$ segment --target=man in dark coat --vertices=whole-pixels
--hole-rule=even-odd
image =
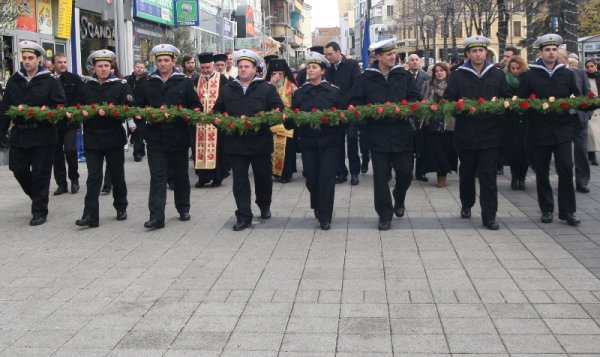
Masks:
[[[590,165],[587,148],[588,130],[588,122],[591,117],[591,112],[581,111],[577,111],[577,121],[574,128],[574,135],[573,140],[574,148],[573,153],[574,159],[576,191],[587,194],[590,190],[588,186],[590,179]],[[559,48],[558,53],[559,61],[566,66],[569,70],[573,71],[577,87],[582,95],[587,95],[590,91],[590,83],[586,71],[580,68],[569,67],[569,55],[566,49]]]
[[[426,150],[425,146],[427,145],[425,131],[427,129],[422,129],[421,125],[418,125],[415,134],[415,154],[416,158],[415,163],[415,179],[420,181],[427,182],[428,180],[425,173],[428,172],[430,167],[432,167],[432,158],[425,155]],[[416,89],[420,93],[425,83],[431,79],[431,75],[427,72],[422,70],[422,65],[421,60],[417,54],[411,54],[407,59],[408,69],[415,83]]]
[[[549,176],[549,166],[553,153],[558,179],[558,207],[559,219],[566,220],[569,225],[576,226],[581,222],[575,216],[576,208],[575,191],[573,183],[573,152],[572,143],[574,135],[574,128],[577,121],[576,111],[572,110],[562,115],[552,115],[545,113],[529,113],[528,118],[528,142],[531,146],[536,175],[536,182],[539,206],[542,213],[541,223],[549,223],[553,222],[554,202]],[[562,43],[562,38],[555,34],[548,34],[539,38],[533,45],[539,49],[539,58],[536,63],[529,66],[530,70],[523,74],[519,85],[518,94],[520,98],[528,98],[531,94],[535,94],[537,98],[545,99],[550,97],[563,98],[581,94],[576,84],[574,73],[558,61],[558,48]]]
[[[480,188],[480,201],[483,225],[491,230],[500,229],[496,219],[497,205],[497,164],[500,153],[502,140],[502,116],[488,115],[476,115],[472,116],[460,115],[456,119],[454,136],[460,162],[459,170],[461,210],[461,218],[471,218],[471,208],[475,203],[476,196],[475,183],[475,178],[478,174]],[[464,41],[465,53],[469,59],[450,75],[447,87],[444,94],[445,99],[454,101],[464,98],[489,100],[495,97],[502,98],[510,97],[510,90],[504,73],[486,60],[487,51],[490,41],[482,36],[471,36]]]
[[[241,231],[251,226],[253,215],[251,208],[251,191],[248,173],[249,166],[252,165],[256,195],[256,201],[261,213],[261,218],[268,219],[272,216],[270,209],[273,183],[271,178],[272,168],[271,156],[274,149],[273,135],[268,127],[262,127],[258,133],[242,135],[229,135],[225,137],[225,151],[229,158],[233,174],[233,192],[237,206],[236,215],[237,221],[233,227],[233,231]],[[219,96],[214,108],[214,112],[226,112],[231,116],[238,117],[244,115],[250,117],[255,115],[259,112],[264,112],[276,109],[284,109],[284,105],[275,87],[256,75],[256,69],[260,61],[260,57],[250,50],[242,49],[234,53],[234,60],[238,69],[238,77],[226,85]]]
[[[54,155],[58,141],[56,126],[46,121],[35,122],[27,121],[22,118],[14,118],[10,138],[9,167],[25,193],[30,197],[32,201],[30,225],[35,226],[40,225],[46,222],[48,212],[49,190],[52,166]],[[5,147],[7,132],[11,121],[6,112],[10,106],[22,105],[54,107],[66,104],[66,97],[60,82],[50,73],[41,66],[42,56],[45,51],[40,45],[30,41],[23,41],[18,44],[22,62],[22,69],[11,76],[7,82],[6,88],[0,108],[0,143]]]
[[[413,126],[408,120],[390,122],[383,118],[367,120],[366,131],[372,158],[374,187],[374,198],[375,208],[379,216],[378,228],[383,231],[390,228],[393,215],[401,217],[405,214],[404,202],[406,193],[411,183],[413,164]],[[371,46],[377,57],[376,62],[357,78],[352,88],[350,99],[350,103],[356,105],[364,105],[369,103],[380,104],[387,102],[414,101],[419,99],[419,94],[409,73],[399,65],[395,65],[396,57],[396,51],[395,38],[378,42]],[[396,183],[393,191],[394,205],[389,191],[388,180],[392,166],[396,174]]]
[[[133,73],[125,78],[133,93],[134,101],[137,103],[142,103],[144,96],[144,85],[148,79],[148,74],[142,61],[139,61],[134,64],[134,69]],[[135,120],[136,128],[131,135],[131,142],[133,145],[133,157],[136,162],[140,162],[146,154],[144,139],[145,125],[145,120]]]
[[[71,193],[75,194],[80,190],[79,181],[77,149],[76,141],[78,124],[72,124],[65,119],[57,123],[58,137],[58,143],[54,160],[54,176],[58,187],[54,193],[55,196],[68,192],[67,179],[67,169],[65,166],[65,160],[68,167],[68,177],[71,182]],[[64,89],[67,100],[65,104],[68,106],[73,106],[77,104],[76,99],[83,82],[80,76],[72,73],[67,70],[67,59],[64,54],[60,53],[54,55],[52,61],[54,65],[54,69],[55,77],[58,78]]]
[[[188,170],[188,158],[190,134],[190,126],[180,118],[173,122],[165,123],[157,123],[147,122],[145,137],[148,151],[148,163],[151,177],[150,184],[149,202],[150,218],[143,226],[149,229],[164,228],[167,180],[171,169],[174,181],[174,187],[175,205],[182,221],[190,221],[190,184]],[[176,59],[180,55],[180,51],[174,46],[167,44],[161,44],[154,47],[151,51],[151,56],[155,57],[157,69],[146,82],[144,98],[140,106],[148,105],[155,108],[181,105],[185,108],[191,109],[202,108],[199,98],[194,89],[193,82],[175,69]]]
[[[83,134],[88,176],[86,183],[87,189],[84,208],[82,218],[76,221],[76,225],[83,227],[99,227],[99,198],[103,177],[103,165],[105,160],[107,169],[114,187],[113,194],[113,205],[117,213],[116,218],[120,221],[126,220],[127,216],[126,210],[128,206],[124,167],[124,154],[123,147],[127,142],[126,134],[121,121],[97,115],[85,120]],[[111,74],[111,63],[116,60],[116,55],[111,51],[104,49],[93,52],[88,58],[88,63],[94,66],[94,76],[81,87],[78,97],[78,102],[85,105],[105,103],[111,103],[115,105],[133,105],[133,96],[131,90],[126,81]]]
[[[366,173],[370,159],[368,148],[365,139],[364,131],[360,137],[360,149],[362,156],[362,165],[359,155],[359,133],[363,130],[357,125],[352,123],[345,128],[341,128],[341,139],[339,160],[337,176],[337,183],[347,182],[348,168],[345,163],[346,155],[345,145],[347,133],[347,152],[351,178],[351,185],[357,185],[359,182],[359,174],[361,169]],[[325,54],[331,64],[326,73],[326,80],[340,88],[340,93],[343,101],[348,102],[352,87],[357,78],[361,73],[358,63],[354,60],[349,60],[341,53],[341,49],[338,43],[334,42],[330,42],[325,47]]]

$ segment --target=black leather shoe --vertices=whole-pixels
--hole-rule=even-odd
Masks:
[[[460,212],[461,218],[465,218],[466,219],[471,217],[471,208],[462,207]]]
[[[234,224],[233,229],[235,231],[241,231],[251,226],[251,221],[239,221]]]
[[[180,220],[183,221],[190,221],[191,217],[190,213],[188,212],[184,213],[181,213],[180,216]]]
[[[361,167],[360,170],[362,174],[363,172],[363,174],[368,172],[369,166],[369,162],[367,161],[363,161],[362,165],[361,163]]]
[[[587,186],[583,185],[576,185],[576,191],[580,192],[581,193],[589,193],[590,191],[590,190]]]
[[[569,213],[565,214],[559,214],[559,219],[564,220],[566,220],[567,224],[573,226],[577,226],[581,223],[579,219],[577,219],[574,213]]]
[[[165,226],[164,221],[160,221],[155,219],[152,219],[144,223],[144,227],[148,229],[157,229],[164,228]]]
[[[499,225],[498,224],[495,220],[491,219],[484,222],[484,226],[490,230],[497,230],[499,229]]]
[[[330,222],[321,222],[320,225],[321,230],[330,230],[330,226],[331,226]]]
[[[217,187],[221,186],[222,182],[222,180],[213,180],[212,184],[211,182],[211,187]]]
[[[286,184],[290,182],[290,179],[286,178],[281,178],[279,179],[280,183],[285,184]]]
[[[45,223],[47,219],[46,216],[34,216],[30,221],[30,226],[37,226],[41,225]]]
[[[78,181],[72,181],[71,186],[71,193],[74,194],[78,193],[80,189],[80,186]]]
[[[109,194],[111,192],[111,188],[113,187],[110,186],[103,186],[102,190],[101,191],[102,194]]]
[[[127,219],[127,212],[125,211],[117,211],[117,214],[116,219],[119,221],[123,221]]]
[[[351,182],[350,180],[351,185],[358,185],[359,183],[359,179],[358,175],[352,175],[351,178]]]
[[[504,174],[504,170],[503,168],[499,168],[497,171],[497,175],[502,175]]]
[[[543,212],[541,218],[541,222],[544,223],[552,223],[553,219],[553,213],[551,212]]]
[[[519,179],[513,177],[511,180],[511,189],[514,190],[519,190],[519,186],[520,180],[517,180]]]
[[[137,162],[141,162],[142,160],[142,156],[138,154],[134,154],[133,157],[134,157],[134,161]]]
[[[207,183],[199,180],[195,183],[195,188],[201,188]]]
[[[421,175],[415,175],[415,179],[419,181],[426,182],[428,182],[428,178],[423,174],[419,174]]]
[[[389,230],[391,226],[391,221],[389,220],[385,220],[380,218],[378,225],[378,229],[381,230]]]
[[[263,219],[270,219],[271,217],[271,213],[270,209],[264,209],[266,210],[261,210],[261,215],[259,216]]]
[[[60,184],[53,194],[55,196],[61,195],[69,192],[67,184],[62,184],[61,186]]]
[[[168,188],[169,190],[174,191],[175,189],[175,184],[173,183],[168,183]]]
[[[347,181],[347,177],[340,176],[336,178],[336,184],[340,184],[345,182]]]
[[[525,179],[520,179],[522,180],[518,180],[518,189],[521,190],[525,190],[526,188],[525,183]]]
[[[97,221],[92,220],[90,217],[86,216],[85,216],[80,219],[79,219],[74,223],[78,226],[82,227],[86,227],[95,228],[99,226],[99,222]]]
[[[394,207],[394,212],[397,217],[403,217],[405,214],[405,209],[404,205],[402,205]]]

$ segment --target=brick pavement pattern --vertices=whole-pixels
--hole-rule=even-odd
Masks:
[[[394,219],[391,231],[379,232],[374,208],[371,172],[361,176],[360,186],[337,185],[333,229],[321,232],[309,206],[309,196],[299,173],[289,185],[274,184],[272,220],[258,221],[254,228],[241,232],[232,232],[234,204],[229,177],[220,188],[192,189],[192,222],[180,222],[172,203],[172,191],[168,195],[166,229],[148,232],[142,226],[148,217],[147,202],[149,175],[146,161],[137,164],[127,154],[126,169],[130,203],[128,221],[116,222],[111,196],[102,196],[100,228],[83,230],[73,224],[82,213],[85,184],[78,195],[51,196],[48,223],[39,227],[28,227],[30,203],[5,165],[0,171],[0,356],[377,356],[600,356],[600,170],[594,166],[590,195],[576,194],[582,226],[573,229],[560,220],[548,225],[540,224],[533,173],[527,179],[527,192],[510,190],[509,177],[499,177],[499,231],[482,230],[478,207],[474,207],[472,220],[459,219],[457,174],[449,176],[447,189],[437,189],[434,182],[413,182],[406,199],[407,216]]]

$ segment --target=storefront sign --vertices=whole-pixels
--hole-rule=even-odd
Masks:
[[[254,24],[254,16],[252,7],[248,5],[237,6],[236,13],[236,21],[238,25],[237,33],[237,37],[243,38],[246,37],[252,37],[255,35]]]
[[[174,0],[134,0],[134,16],[140,18],[150,21],[163,24],[170,26],[174,26]]]
[[[57,36],[58,38],[69,39],[71,35],[72,15],[72,0],[59,0],[58,5],[58,17]]]
[[[81,39],[91,38],[92,39],[96,38],[101,39],[114,39],[114,31],[113,27],[106,22],[101,22],[101,17],[92,15],[87,15],[82,14],[80,17],[81,33]]]
[[[17,13],[16,24],[16,30],[28,31],[37,32],[36,9],[36,0],[16,0]]]
[[[259,38],[255,37],[239,38],[235,38],[235,50],[242,49],[255,50],[259,50],[260,48]]]
[[[199,19],[198,4],[198,0],[175,0],[175,27],[192,26],[198,26],[200,23]]]
[[[39,33],[52,35],[53,33],[52,5],[51,0],[37,0],[37,24]]]

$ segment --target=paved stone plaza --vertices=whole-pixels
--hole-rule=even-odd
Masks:
[[[298,173],[290,184],[274,183],[273,218],[242,232],[232,232],[234,204],[229,177],[221,188],[192,189],[192,222],[179,222],[169,191],[166,228],[148,233],[142,223],[148,219],[147,200],[149,176],[146,160],[136,164],[127,152],[126,173],[129,192],[129,220],[117,223],[111,197],[102,195],[100,228],[83,230],[73,224],[82,213],[85,184],[78,195],[51,196],[48,223],[39,227],[29,227],[29,202],[5,165],[0,170],[0,356],[423,356],[487,355],[492,356],[600,356],[600,169],[594,167],[590,195],[576,194],[582,226],[574,229],[559,221],[544,226],[540,223],[532,172],[528,178],[527,192],[510,191],[508,175],[499,178],[499,231],[482,230],[478,205],[471,220],[459,219],[457,174],[450,176],[448,189],[437,189],[434,182],[413,182],[407,198],[407,217],[394,220],[391,231],[379,232],[373,204],[372,172],[361,176],[360,186],[337,185],[333,230],[318,231],[303,181]]]

